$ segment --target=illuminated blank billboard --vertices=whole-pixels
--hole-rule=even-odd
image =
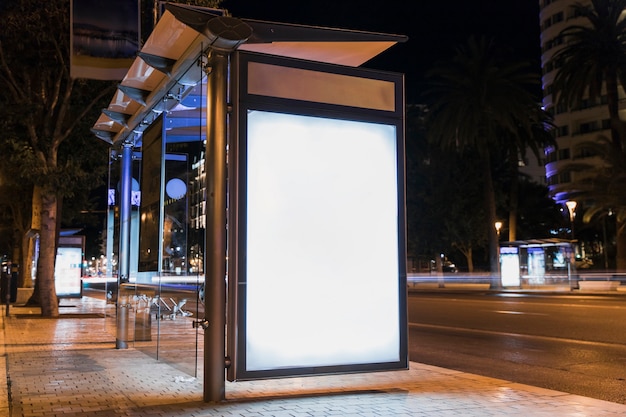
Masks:
[[[230,270],[238,285],[230,285],[237,298],[237,330],[230,340],[234,366],[230,379],[246,379],[291,375],[407,368],[406,330],[406,285],[404,237],[403,132],[401,96],[396,98],[402,79],[395,74],[381,74],[351,68],[341,75],[328,72],[342,67],[316,65],[298,69],[296,61],[276,63],[259,62],[246,54],[241,63],[243,81],[239,112],[238,173],[236,232],[238,244],[230,256],[236,262]],[[369,88],[376,91],[375,97],[356,99],[351,95],[351,87],[357,97]],[[298,92],[299,82],[307,86]]]

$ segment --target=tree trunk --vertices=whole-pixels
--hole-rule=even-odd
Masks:
[[[509,202],[509,218],[508,222],[509,232],[509,243],[517,240],[516,234],[517,220],[519,201],[519,177],[518,162],[516,158],[511,157],[511,178]]]
[[[35,185],[33,189],[33,193],[31,205],[32,206],[31,210],[32,214],[31,221],[31,231],[41,235],[41,217],[42,207],[41,186]],[[35,279],[33,293],[27,303],[28,306],[40,306],[40,291],[38,281]],[[39,269],[39,256],[35,252],[35,246],[34,237],[30,239],[31,241],[31,250],[29,253],[30,259],[27,263],[36,267],[35,275]],[[41,239],[40,241],[40,248],[41,246]],[[32,281],[32,275],[31,277],[31,283]]]
[[[463,254],[466,259],[468,268],[468,272],[470,273],[474,272],[473,257],[473,248],[471,244],[467,245],[468,246],[455,244],[453,242],[453,246],[457,249]]]
[[[626,271],[626,220],[616,221],[616,268],[617,272],[622,272]]]
[[[469,274],[474,272],[473,257],[473,250],[471,246],[467,249],[466,257],[468,269]]]
[[[22,286],[25,288],[33,288],[33,276],[32,272],[33,266],[37,266],[37,261],[35,251],[35,246],[36,240],[40,233],[41,227],[41,187],[36,184],[33,188],[31,208],[31,224],[30,229],[25,237],[26,241],[25,243],[26,251],[23,255],[23,263],[24,267],[23,272],[23,279]]]
[[[57,224],[57,198],[54,192],[48,191],[42,191],[41,197],[41,220],[40,249],[37,273],[36,289],[38,286],[42,316],[47,317],[58,317],[59,313],[58,306],[58,301],[55,286],[55,278],[54,274],[55,270]]]
[[[607,73],[605,77],[606,81],[607,104],[611,129],[611,135],[612,143],[616,152],[620,153],[624,151],[624,145],[625,135],[626,135],[624,122],[620,119],[619,109],[620,101],[617,74],[613,71]]]
[[[20,262],[20,271],[18,283],[18,288],[32,288],[32,271],[31,269],[34,249],[34,245],[33,240],[30,233],[26,233],[22,238],[22,250]]]
[[[626,125],[620,117],[619,110],[620,101],[618,91],[618,79],[615,73],[611,72],[606,75],[607,102],[611,126],[611,136],[613,146],[616,152],[621,153],[625,152],[626,130]],[[626,222],[617,221],[616,228],[616,267],[618,272],[626,271]]]
[[[501,288],[501,283],[499,275],[498,242],[497,232],[495,228],[496,216],[495,194],[489,157],[487,155],[483,164],[483,186],[485,207],[487,215],[487,221],[489,249],[489,253],[490,275],[491,279],[490,288],[497,289]]]

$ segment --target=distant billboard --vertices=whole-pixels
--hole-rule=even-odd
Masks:
[[[71,77],[76,78],[84,78],[106,80],[122,80],[135,58],[140,48],[140,27],[139,0],[72,0],[71,5]]]
[[[519,247],[500,247],[501,282],[502,286],[507,287],[518,287],[521,285],[520,276],[520,270]]]
[[[55,263],[55,287],[57,295],[61,297],[80,297],[82,294],[82,281],[84,245],[85,236],[76,235],[71,236],[61,236],[59,239]]]

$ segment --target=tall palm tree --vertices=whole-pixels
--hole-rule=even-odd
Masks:
[[[539,160],[546,147],[556,146],[556,140],[552,130],[554,128],[552,117],[538,105],[528,110],[532,113],[520,118],[520,123],[528,123],[528,125],[516,132],[509,133],[510,137],[506,144],[508,148],[505,153],[509,169],[509,199],[508,203],[509,215],[509,241],[513,241],[517,240],[517,223],[519,200],[520,161],[527,162],[527,151],[529,151]]]
[[[594,100],[601,97],[604,85],[606,92],[607,105],[611,124],[611,137],[615,151],[622,152],[626,138],[626,123],[619,118],[619,85],[626,86],[626,21],[623,17],[626,6],[626,0],[591,0],[591,7],[577,2],[572,8],[575,14],[584,18],[587,24],[570,26],[563,30],[560,35],[564,41],[564,46],[552,59],[560,65],[553,83],[553,91],[557,102],[566,104],[573,108],[580,105],[584,97]]]
[[[429,88],[426,95],[430,108],[431,118],[429,132],[430,140],[445,149],[453,149],[462,153],[470,151],[480,159],[482,169],[483,195],[485,207],[489,246],[489,260],[493,287],[499,287],[498,264],[498,240],[495,228],[496,214],[495,194],[492,173],[493,150],[509,150],[517,155],[534,137],[534,128],[541,123],[540,112],[530,88],[538,83],[538,75],[528,70],[526,64],[500,62],[493,41],[483,38],[477,39],[473,37],[456,50],[456,54],[448,61],[438,65],[428,73]]]
[[[623,161],[626,154],[626,122],[619,117],[619,89],[626,86],[626,20],[624,14],[626,7],[626,0],[591,0],[591,7],[578,3],[572,6],[574,13],[585,19],[585,24],[570,26],[561,32],[565,45],[554,57],[555,62],[559,62],[560,66],[554,80],[553,87],[556,102],[565,104],[575,109],[585,97],[595,100],[605,91],[611,131],[610,144],[614,155],[620,155]],[[617,217],[617,254],[616,261],[618,270],[626,270],[626,218]],[[598,204],[604,198],[593,198],[595,210],[599,208]],[[585,189],[583,195],[590,198],[590,190]],[[603,208],[615,210],[619,208],[614,206]],[[573,190],[571,198],[575,197],[577,190]],[[613,162],[605,160],[610,166]]]
[[[572,188],[577,191],[570,193],[573,199],[584,202],[584,212],[582,222],[588,223],[595,219],[605,221],[611,218],[617,226],[617,237],[616,241],[618,253],[617,266],[620,270],[624,268],[619,262],[620,240],[625,234],[623,228],[626,223],[626,152],[615,152],[612,139],[601,135],[594,139],[579,143],[573,148],[574,152],[584,151],[587,155],[594,155],[601,160],[602,164],[590,162],[583,160],[569,164],[563,169],[571,171],[582,171],[588,174],[571,184]]]

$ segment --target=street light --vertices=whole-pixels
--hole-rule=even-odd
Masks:
[[[501,280],[501,268],[500,251],[499,242],[500,238],[500,234],[502,227],[503,223],[500,221],[496,221],[494,224],[497,234],[497,241],[498,239],[497,248],[497,259],[498,277],[499,275]]]
[[[571,237],[573,241],[575,237],[574,230],[574,226],[575,210],[577,206],[577,202],[572,200],[565,202],[569,212],[570,221],[571,225]]]
[[[500,238],[500,234],[502,227],[503,223],[500,221],[496,221],[494,225],[497,233],[498,238],[498,242]]]

